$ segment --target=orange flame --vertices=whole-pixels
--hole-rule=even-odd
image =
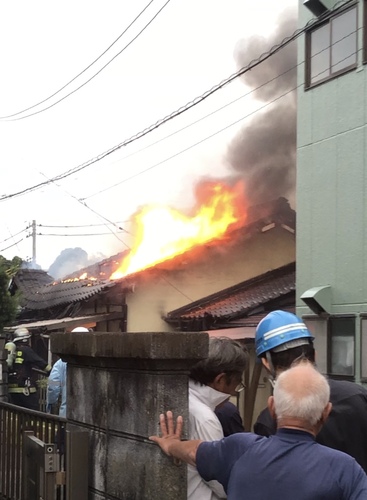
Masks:
[[[196,194],[200,205],[194,217],[189,217],[171,208],[159,206],[152,206],[144,207],[134,215],[137,236],[135,244],[128,255],[123,261],[117,271],[112,274],[111,279],[118,279],[127,275],[152,266],[183,253],[193,247],[224,236],[229,226],[239,222],[243,223],[245,218],[242,183],[237,183],[233,188],[218,182],[207,182],[200,185]]]
[[[69,278],[62,280],[59,281],[63,283],[68,283],[82,281],[86,280],[93,281],[97,281],[97,278],[96,278],[92,276],[88,276],[87,272],[82,273],[79,277]],[[57,282],[54,282],[54,284],[57,284]]]

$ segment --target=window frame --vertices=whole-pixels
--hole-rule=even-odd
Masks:
[[[327,367],[327,374],[329,378],[343,380],[355,381],[356,373],[356,365],[357,361],[356,356],[356,323],[357,319],[355,314],[337,314],[335,315],[330,315],[327,319],[327,361],[326,359]],[[332,337],[333,339],[332,324],[333,320],[337,320],[352,319],[354,326],[352,338],[353,338],[353,373],[349,375],[347,374],[337,374],[332,372]]]
[[[361,380],[364,384],[365,383],[367,382],[367,368],[365,372],[364,368],[363,355],[364,351],[363,349],[367,347],[367,330],[365,336],[363,327],[365,323],[367,327],[367,314],[365,313],[361,313],[360,316],[360,368]]]
[[[358,64],[358,27],[359,21],[358,2],[356,2],[351,5],[349,5],[337,13],[328,17],[328,19],[317,22],[306,32],[305,49],[305,88],[306,90],[314,88],[319,85],[338,77],[343,74],[347,73],[357,68]],[[330,72],[332,67],[331,61],[332,55],[332,45],[331,41],[332,35],[332,21],[339,17],[344,15],[349,11],[354,9],[356,10],[356,62],[344,68],[334,72],[312,84],[311,81],[311,71],[312,67],[311,60],[311,45],[312,33],[324,26],[330,25],[329,44],[328,48],[329,62],[328,68]],[[367,35],[366,31],[367,21],[367,0],[364,0],[364,53],[364,58],[367,62],[367,52],[366,47]]]

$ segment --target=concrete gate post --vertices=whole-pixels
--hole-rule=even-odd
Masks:
[[[150,332],[134,333],[96,332],[52,333],[51,338],[51,350],[68,363],[67,376],[67,423],[80,430],[87,430],[89,434],[89,500],[111,499],[138,500],[186,500],[186,465],[175,466],[171,459],[163,455],[159,448],[147,438],[158,433],[159,414],[170,409],[177,415],[182,415],[188,424],[188,371],[195,362],[207,356],[208,348],[208,335],[204,333],[170,333]]]

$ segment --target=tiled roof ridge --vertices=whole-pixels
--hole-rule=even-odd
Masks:
[[[166,318],[177,316],[184,313],[188,314],[189,312],[198,308],[202,308],[218,299],[224,300],[233,293],[248,290],[269,280],[277,278],[277,276],[281,277],[295,272],[295,261],[278,268],[267,271],[262,274],[241,282],[237,284],[197,300],[167,313]]]

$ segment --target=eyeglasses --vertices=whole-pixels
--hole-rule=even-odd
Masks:
[[[243,391],[246,387],[245,384],[244,384],[241,382],[236,386],[235,391],[236,392],[238,393]]]

